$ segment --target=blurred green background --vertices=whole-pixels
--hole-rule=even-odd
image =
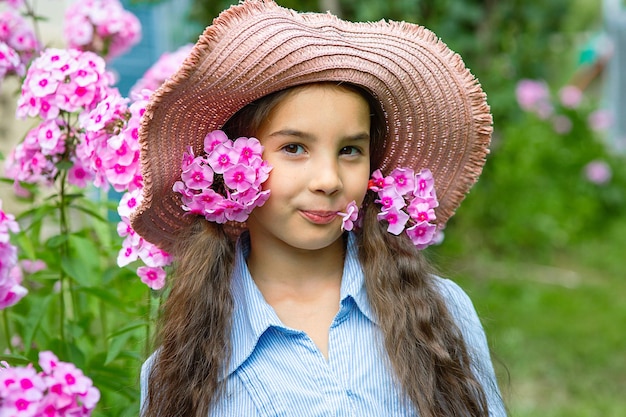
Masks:
[[[626,254],[626,160],[607,146],[608,132],[589,124],[589,116],[603,107],[603,93],[607,88],[602,43],[602,0],[387,0],[283,1],[279,4],[307,11],[333,10],[347,20],[377,20],[384,18],[419,23],[434,31],[454,50],[460,53],[487,93],[495,121],[492,151],[482,176],[446,229],[444,244],[430,250],[430,256],[443,274],[459,282],[472,297],[488,333],[501,388],[512,417],[626,416],[626,336],[626,274],[623,267]],[[523,78],[544,82],[552,108],[550,117],[521,109],[516,98],[516,89]],[[195,1],[192,17],[202,27],[230,2]],[[584,94],[579,105],[567,107],[559,101],[559,91],[568,84],[576,84]],[[594,182],[585,176],[585,167],[595,160],[608,170],[610,178]]]

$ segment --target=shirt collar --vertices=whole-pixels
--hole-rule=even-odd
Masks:
[[[232,318],[231,339],[232,351],[229,365],[224,376],[225,379],[240,366],[253,352],[260,338],[269,327],[286,328],[273,309],[266,301],[250,275],[246,261],[250,251],[250,243],[248,233],[244,232],[240,237],[238,241],[231,285],[235,305]],[[353,233],[348,233],[347,246],[340,291],[340,301],[343,305],[347,299],[351,298],[361,312],[370,320],[377,323],[369,303],[365,289],[363,273],[359,260],[356,239]]]

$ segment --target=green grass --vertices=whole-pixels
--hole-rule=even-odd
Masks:
[[[457,281],[470,295],[480,315],[489,338],[501,388],[511,417],[565,417],[626,416],[626,270],[626,219],[611,229],[608,236],[593,239],[555,255],[549,265],[539,265],[529,261],[498,259],[492,254],[466,253],[453,261],[443,262],[445,273]]]

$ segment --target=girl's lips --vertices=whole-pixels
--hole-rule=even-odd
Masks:
[[[319,211],[301,210],[300,213],[308,220],[313,223],[318,224],[327,224],[332,222],[337,216],[337,212],[333,211]]]

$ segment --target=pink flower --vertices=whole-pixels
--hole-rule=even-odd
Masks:
[[[394,181],[394,185],[397,190],[399,194],[404,195],[414,190],[415,184],[415,174],[412,169],[404,168],[397,168],[392,171],[390,175]]]
[[[358,207],[353,199],[347,206],[345,213],[341,212],[338,212],[338,215],[342,217],[342,224],[341,229],[344,230],[349,231],[354,228],[354,224],[357,220],[358,216]]]
[[[426,222],[421,222],[423,223],[418,223],[411,227],[406,230],[407,235],[410,237],[413,243],[417,248],[421,250],[432,244],[436,241],[437,235],[436,237],[437,226],[433,224]]]
[[[410,217],[409,215],[395,207],[391,207],[387,210],[382,210],[377,216],[378,219],[387,221],[388,225],[387,231],[395,235],[399,235],[403,231],[406,224]]]
[[[377,219],[388,223],[387,231],[397,236],[404,230],[418,249],[422,249],[434,243],[439,236],[435,236],[437,226],[433,223],[436,219],[434,208],[438,206],[434,184],[434,179],[430,170],[422,169],[417,175],[410,169],[397,168],[391,175],[385,178],[378,170],[373,173],[368,188],[373,191],[377,192],[378,199],[374,201],[381,205],[381,212],[377,215]]]
[[[566,116],[562,115],[558,115],[552,118],[552,123],[553,127],[556,133],[561,134],[561,135],[566,134],[570,132],[572,128],[572,123],[570,119]]]
[[[185,171],[183,171],[181,176],[184,183],[188,188],[195,190],[200,190],[206,187],[210,187],[212,185],[214,177],[214,173],[210,166],[202,160],[198,160],[189,165]]]
[[[232,143],[222,131],[213,131],[205,136],[204,147],[208,154],[194,157],[192,148],[183,154],[181,181],[174,182],[173,191],[181,194],[182,208],[190,213],[203,215],[209,222],[224,223],[228,221],[244,222],[255,207],[262,206],[269,196],[269,190],[262,191],[262,183],[268,178],[271,168],[262,158],[263,148],[256,138],[238,138]]]
[[[550,94],[546,82],[527,79],[519,81],[516,88],[516,97],[521,108],[526,111],[534,112],[540,117],[545,119],[551,115],[553,111],[553,107],[550,100]]]
[[[571,85],[567,85],[560,90],[559,95],[561,103],[564,107],[574,109],[578,107],[582,101],[583,95],[582,91],[578,87]]]
[[[612,172],[610,166],[604,161],[599,160],[595,160],[590,162],[585,166],[584,171],[586,178],[591,182],[600,185],[606,184],[610,181],[612,176]]]
[[[613,114],[608,110],[603,109],[599,109],[591,113],[588,117],[588,122],[591,129],[595,131],[603,131],[607,130],[613,126],[614,122]]]
[[[374,192],[378,192],[384,188],[385,188],[393,183],[393,177],[387,177],[383,176],[383,175],[379,169],[373,172],[370,180],[369,181],[368,188]]]
[[[252,187],[256,179],[256,171],[254,168],[249,166],[244,163],[240,163],[225,170],[223,174],[224,184],[231,189],[241,193],[246,191]],[[242,161],[246,161],[244,158]]]
[[[66,9],[64,27],[64,36],[70,48],[93,51],[104,56],[107,61],[126,52],[141,39],[141,25],[136,16],[125,10],[119,0],[83,0],[74,3]]]

